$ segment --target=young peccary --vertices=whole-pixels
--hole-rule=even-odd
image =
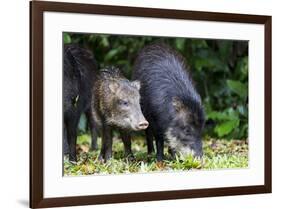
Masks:
[[[176,152],[180,152],[185,155],[190,153],[196,156],[202,156],[202,147],[201,134],[204,124],[204,111],[201,103],[201,99],[194,86],[183,57],[168,46],[163,44],[156,43],[147,46],[140,52],[135,62],[133,75],[133,79],[139,80],[141,83],[140,95],[141,93],[141,105],[144,115],[149,122],[150,126],[146,131],[147,145],[149,154],[154,150],[153,145],[153,136],[155,137],[157,150],[157,160],[162,161],[164,156],[163,153],[164,139],[167,140],[170,151],[173,156]]]
[[[70,44],[66,46],[65,44],[63,58],[64,56],[63,77],[63,97],[64,101],[63,105],[64,111],[64,136],[63,138],[64,154],[69,153],[69,160],[72,162],[76,162],[76,148],[77,128],[80,117],[82,113],[86,114],[92,135],[92,148],[97,149],[96,141],[97,137],[91,110],[91,90],[97,69],[97,65],[95,59],[93,55],[90,51],[80,47],[77,45]]]
[[[108,67],[101,70],[99,75],[94,84],[92,105],[93,115],[97,125],[101,127],[102,131],[102,146],[99,158],[101,160],[108,160],[112,155],[112,128],[116,128],[123,131],[122,138],[125,148],[125,156],[131,155],[131,142],[127,133],[131,130],[136,131],[142,130],[148,128],[148,123],[142,113],[140,106],[140,96],[139,92],[140,84],[138,81],[131,82],[121,75],[119,68]]]

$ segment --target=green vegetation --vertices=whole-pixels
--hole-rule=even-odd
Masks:
[[[155,156],[147,157],[147,151],[144,138],[137,136],[133,138],[132,148],[135,156],[135,160],[129,160],[123,157],[123,145],[121,141],[118,137],[115,137],[113,146],[114,154],[113,152],[114,158],[105,163],[99,161],[98,158],[99,151],[89,151],[90,135],[85,134],[78,137],[78,143],[77,147],[78,151],[78,161],[77,165],[72,165],[66,158],[64,164],[64,175],[69,176],[96,174],[110,174],[131,173],[140,172],[163,171],[176,171],[200,169],[210,169],[233,168],[246,168],[248,165],[248,145],[246,140],[217,140],[210,138],[208,138],[203,141],[204,147],[204,155],[202,159],[203,160],[195,159],[191,156],[186,156],[186,157],[179,155],[174,159],[170,159],[170,156],[165,149],[167,159],[161,164],[156,162]]]

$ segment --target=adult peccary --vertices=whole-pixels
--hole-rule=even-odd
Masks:
[[[148,151],[149,155],[153,150],[153,136],[155,137],[157,150],[157,160],[162,161],[164,156],[163,154],[164,140],[167,140],[172,156],[176,152],[180,152],[185,155],[191,153],[197,156],[202,156],[202,147],[201,134],[204,124],[204,113],[200,97],[195,88],[184,59],[181,55],[167,45],[159,43],[154,43],[143,48],[136,59],[134,66],[133,79],[139,80],[141,83],[140,95],[141,93],[141,106],[145,117],[148,121],[150,125],[146,132]]]
[[[82,113],[85,113],[87,118],[88,124],[91,131],[92,137],[92,148],[95,149],[97,148],[97,136],[91,110],[91,89],[96,76],[97,70],[97,64],[93,55],[90,51],[79,46],[74,44],[69,44],[64,46],[63,59],[64,63],[63,70],[63,91],[64,131],[63,144],[64,150],[64,154],[69,153],[69,160],[72,162],[76,162],[76,148],[77,128],[80,117]]]
[[[125,148],[125,155],[127,156],[132,155],[131,150],[131,142],[127,131],[137,131],[145,129],[148,127],[148,123],[142,113],[140,106],[140,96],[139,91],[140,85],[138,81],[131,82],[122,75],[119,69],[111,66],[101,70],[97,79],[94,84],[93,91],[92,107],[94,119],[102,130],[102,146],[99,158],[101,160],[107,160],[112,157],[112,128],[116,128],[120,130]]]

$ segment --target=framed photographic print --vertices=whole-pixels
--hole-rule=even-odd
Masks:
[[[30,207],[34,208],[145,201],[231,195],[271,193],[271,17],[267,16],[189,11],[85,4],[32,1],[30,5],[30,176]]]

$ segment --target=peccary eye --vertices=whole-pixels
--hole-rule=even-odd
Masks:
[[[185,133],[188,134],[190,133],[190,129],[185,129]]]
[[[119,104],[123,106],[128,106],[128,101],[123,100],[119,100]]]

